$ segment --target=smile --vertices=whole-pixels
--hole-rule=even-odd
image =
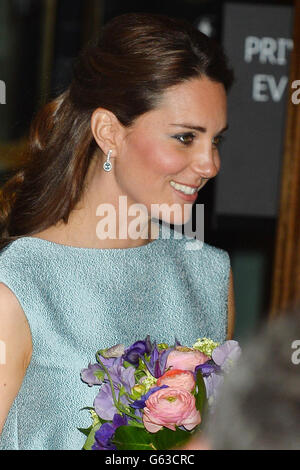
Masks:
[[[202,186],[200,186],[197,188],[193,188],[190,186],[185,185],[177,183],[173,181],[170,181],[170,185],[177,190],[178,190],[187,195],[192,195],[196,193],[200,188]]]

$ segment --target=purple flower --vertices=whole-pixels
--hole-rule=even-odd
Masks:
[[[200,370],[203,377],[206,377],[215,372],[219,372],[221,371],[221,367],[213,362],[214,361],[209,361],[205,363],[197,366],[196,367],[194,373],[195,381],[196,379],[197,371]]]
[[[217,395],[219,391],[220,387],[223,383],[224,379],[224,375],[218,374],[213,373],[208,376],[203,378],[205,384],[207,396],[208,400],[211,397],[216,398]]]
[[[109,368],[115,363],[118,358],[105,358],[103,355],[102,357],[99,353],[99,357],[104,366]]]
[[[119,386],[124,386],[125,390],[130,394],[132,388],[135,384],[135,376],[134,378],[135,368],[131,367],[126,368],[122,366],[122,357],[116,359],[114,363],[108,370],[111,378],[114,385]]]
[[[168,356],[170,353],[174,348],[169,348],[164,350],[160,352],[158,350],[156,344],[154,344],[154,347],[151,353],[150,360],[149,362],[148,362],[144,360],[144,362],[148,369],[151,374],[156,378],[158,378],[164,374],[166,366]]]
[[[228,340],[220,346],[215,348],[212,353],[212,358],[217,365],[219,365],[224,372],[228,372],[240,356],[241,352],[241,349],[237,341],[232,340]]]
[[[112,445],[111,439],[115,432],[118,427],[124,425],[128,425],[128,421],[126,416],[123,417],[119,414],[114,414],[112,423],[105,423],[96,431],[95,436],[95,442],[92,447],[92,450],[117,450],[113,443]]]
[[[206,395],[210,405],[212,406],[212,404],[217,396],[217,395],[222,384],[224,379],[222,372],[221,367],[211,360],[206,363],[196,366],[194,374],[196,380],[197,372],[199,369],[203,377],[204,382],[206,390]]]
[[[149,334],[143,341],[138,341],[132,344],[125,352],[123,356],[124,361],[126,361],[134,365],[134,366],[138,366],[140,357],[144,356],[145,353],[149,355],[152,348],[152,347]]]
[[[105,382],[102,386],[94,401],[94,407],[96,412],[102,419],[107,420],[112,420],[115,413],[119,413],[114,403],[110,384]],[[129,403],[129,399],[123,394],[120,398],[120,402],[127,406]],[[119,388],[114,384],[114,390],[117,402],[119,398]]]
[[[103,382],[97,378],[94,374],[94,372],[101,371],[103,370],[99,364],[92,364],[90,362],[87,369],[82,369],[81,372],[81,380],[89,385],[90,387],[94,385],[99,385]]]
[[[134,402],[130,404],[131,407],[136,409],[140,409],[145,407],[145,403],[146,401],[149,397],[151,395],[158,390],[164,388],[169,387],[166,385],[161,385],[163,386],[154,387],[148,391],[145,395],[141,396],[142,397],[138,400],[135,400]]]
[[[113,386],[117,401],[118,399],[121,386],[129,394],[132,388],[135,384],[135,379],[134,375],[135,371],[135,367],[130,367],[126,368],[122,366],[122,357],[116,359],[113,365],[108,370]],[[102,386],[94,401],[95,412],[102,418],[106,420],[111,420],[114,414],[118,412],[113,400],[112,392],[110,383],[108,382],[108,378],[105,378],[105,382]],[[126,405],[130,404],[127,396],[123,394],[120,398],[120,402]]]
[[[94,372],[98,372],[103,371],[104,373],[104,370],[101,365],[97,363],[93,364],[89,363],[88,368],[84,369],[81,370],[81,377],[82,381],[86,383],[90,386],[95,385],[100,385],[104,381],[99,379],[94,375]],[[108,359],[101,356],[100,357],[100,358],[104,366],[109,368],[113,365],[116,360],[115,358],[110,358]]]

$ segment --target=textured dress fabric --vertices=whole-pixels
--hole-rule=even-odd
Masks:
[[[121,343],[127,346],[150,334],[152,341],[174,343],[176,337],[183,345],[191,346],[196,339],[205,336],[219,342],[226,340],[227,326],[227,310],[230,261],[227,252],[173,231],[161,225],[158,239],[140,247],[121,249],[103,249],[72,247],[33,237],[22,237],[12,242],[0,252],[0,282],[5,284],[14,293],[23,309],[31,330],[33,349],[32,357],[21,387],[8,415],[0,440],[0,449],[31,449],[36,450],[81,449],[86,438],[77,428],[88,428],[91,424],[90,413],[82,407],[92,406],[98,387],[90,387],[80,380],[80,371],[91,363],[95,363],[95,354],[97,350]]]

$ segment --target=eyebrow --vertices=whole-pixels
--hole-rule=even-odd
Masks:
[[[187,128],[199,131],[203,133],[205,133],[207,132],[207,128],[200,126],[196,126],[192,124],[186,124],[188,123],[182,124],[184,123],[180,124],[171,123],[170,125],[174,126]],[[220,134],[225,131],[229,129],[229,125],[227,124],[224,128],[219,131],[218,134]]]

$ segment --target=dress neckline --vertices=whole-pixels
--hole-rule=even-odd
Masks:
[[[21,237],[17,240],[29,241],[38,244],[55,248],[58,250],[64,250],[73,251],[79,253],[103,253],[107,254],[112,253],[138,252],[144,251],[148,251],[154,248],[161,239],[162,237],[162,226],[159,224],[157,224],[159,228],[158,237],[152,241],[144,245],[139,246],[135,247],[123,248],[96,248],[78,247],[70,245],[66,245],[59,243],[36,237],[28,236]]]

